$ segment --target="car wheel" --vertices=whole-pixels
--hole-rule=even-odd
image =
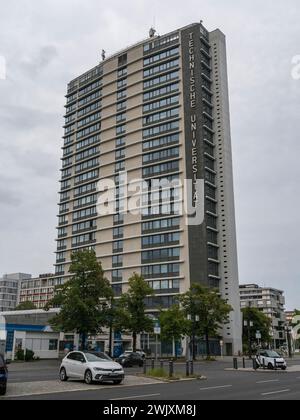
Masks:
[[[269,370],[273,370],[274,368],[272,363],[269,363],[267,367]]]
[[[90,370],[88,370],[85,372],[84,379],[85,383],[89,385],[92,384],[93,380],[92,374]]]
[[[112,382],[115,384],[113,385],[118,385],[122,383],[122,380],[116,380]]]
[[[6,385],[2,386],[4,387],[0,387],[0,395],[5,395],[6,393]]]
[[[284,366],[280,369],[285,370],[288,368],[285,366]]]
[[[60,379],[62,382],[66,382],[68,380],[68,376],[67,376],[65,368],[62,368],[60,371]]]

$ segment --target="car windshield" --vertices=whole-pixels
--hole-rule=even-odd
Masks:
[[[277,353],[278,352],[273,351],[266,351],[267,357],[276,358],[282,357]]]
[[[106,362],[111,361],[110,357],[108,356],[104,353],[100,352],[101,353],[85,353],[85,356],[88,362],[97,362],[101,361],[102,362]]]

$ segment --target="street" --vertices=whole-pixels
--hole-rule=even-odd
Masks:
[[[59,382],[57,378],[59,361],[44,361],[27,364],[13,364],[9,366],[9,376],[8,393],[5,399],[56,400],[166,400],[270,400],[284,399],[289,400],[300,400],[300,360],[289,361],[291,372],[273,371],[242,371],[224,370],[232,368],[232,360],[208,363],[204,362],[197,362],[194,369],[195,373],[205,375],[207,380],[192,380],[168,383],[152,381],[136,384],[135,379],[142,382],[142,379],[134,375],[141,372],[141,368],[129,368],[125,370],[129,380],[123,385],[118,386],[106,385],[97,385],[87,386],[82,383],[68,383],[69,386],[75,385],[65,392],[58,389]],[[10,392],[10,386],[33,386],[34,383],[47,385],[46,390],[52,383],[55,389],[48,393],[44,391],[39,394],[14,397]],[[186,364],[175,364],[175,372],[183,372]],[[247,365],[249,368],[251,362],[247,361]]]

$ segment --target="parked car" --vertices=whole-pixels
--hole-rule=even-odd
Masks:
[[[6,393],[7,384],[8,372],[5,360],[3,356],[1,354],[0,357],[0,395],[5,395]]]
[[[136,353],[139,354],[144,360],[146,357],[146,353],[144,351],[140,350],[136,350],[135,354]],[[122,354],[129,354],[134,352],[131,350],[127,350]]]
[[[73,351],[68,354],[62,361],[60,368],[60,381],[67,381],[69,378],[72,379],[84,380],[88,384],[95,382],[112,382],[115,384],[120,384],[124,378],[124,371],[122,366],[111,359],[104,353],[83,352]]]
[[[125,352],[118,358],[115,360],[119,363],[124,367],[130,367],[137,366],[142,367],[143,365],[143,358],[139,353],[135,352]]]
[[[263,365],[269,369],[274,369],[275,367],[275,359],[276,361],[276,367],[282,369],[282,370],[286,370],[287,366],[287,364],[284,358],[277,353],[276,351],[272,350],[261,350],[257,353],[256,358],[256,362],[258,366],[258,367],[262,367]]]

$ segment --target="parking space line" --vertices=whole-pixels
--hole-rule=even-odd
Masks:
[[[211,390],[216,389],[220,389],[229,388],[233,386],[231,385],[224,385],[222,386],[208,387],[204,388],[200,388],[200,391]]]
[[[271,380],[259,381],[255,383],[257,384],[262,384],[275,382],[279,382],[279,379],[274,379],[276,380]]]
[[[160,394],[148,394],[146,395],[138,395],[127,397],[121,397],[110,399],[110,401],[127,400],[129,400],[138,398],[142,398],[158,396],[162,395]]]
[[[281,390],[265,393],[260,394],[263,396],[272,395],[280,393],[283,393],[290,392],[290,389],[283,389],[285,390]]]

